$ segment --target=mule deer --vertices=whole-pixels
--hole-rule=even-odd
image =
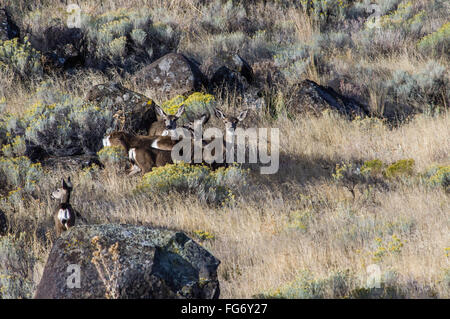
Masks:
[[[246,117],[248,113],[249,109],[246,109],[240,112],[238,116],[236,117],[224,114],[220,109],[216,108],[214,109],[216,117],[222,120],[225,126],[225,135],[223,139],[223,153],[222,158],[225,159],[226,157],[227,144],[234,144],[235,131],[239,123],[243,121]],[[223,163],[219,163],[214,161],[208,165],[212,168],[215,169],[222,166],[229,166],[224,159]],[[208,144],[214,141],[214,138],[210,139],[204,141]],[[212,157],[215,157],[214,151],[213,153],[211,153]]]
[[[69,176],[67,183],[63,178],[62,181],[62,187],[51,193],[53,199],[60,199],[60,203],[55,213],[54,218],[56,235],[59,237],[63,231],[65,231],[74,226],[77,213],[75,211],[72,207],[70,203],[70,197],[73,187]]]
[[[103,146],[121,146],[128,154],[129,158],[133,165],[128,175],[130,176],[140,172],[147,173],[154,167],[163,166],[172,162],[171,153],[172,148],[177,142],[169,136],[137,136],[121,131],[114,131],[103,139]]]
[[[175,115],[169,115],[164,112],[159,106],[155,106],[156,112],[162,119],[153,123],[152,124],[149,130],[148,136],[173,136],[177,125],[177,120],[181,117],[185,109],[184,105],[180,107]]]
[[[215,109],[216,116],[220,118],[224,122],[226,131],[225,138],[218,144],[223,143],[223,148],[221,147],[223,154],[224,157],[227,143],[234,143],[233,138],[234,138],[235,130],[238,124],[246,118],[249,108],[241,112],[238,117],[231,116],[224,114],[220,109]],[[200,163],[204,164],[209,162],[210,167],[214,168],[225,165],[226,166],[227,164],[220,163],[216,162],[216,147],[218,147],[217,142],[215,142],[215,137],[203,139],[203,134],[200,135],[201,139],[201,152],[203,155],[203,161]],[[188,129],[191,134],[191,152],[193,148],[195,148],[194,144],[199,142],[199,136],[194,135],[194,125],[192,122],[183,127]],[[201,118],[202,124],[206,123],[209,118],[207,114],[203,114]],[[195,160],[194,151],[191,155],[190,161],[194,164]],[[205,150],[210,151],[210,153],[205,155]],[[212,157],[209,159],[209,154]]]

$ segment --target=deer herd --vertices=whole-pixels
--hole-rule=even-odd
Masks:
[[[103,147],[116,146],[121,147],[127,152],[131,167],[128,172],[129,176],[141,173],[146,173],[152,170],[153,167],[158,167],[173,163],[172,155],[172,151],[177,143],[179,138],[187,139],[188,143],[194,144],[198,138],[195,134],[194,130],[196,123],[203,125],[207,123],[210,118],[209,112],[202,115],[198,120],[182,125],[183,136],[179,136],[177,128],[177,121],[183,114],[185,110],[184,106],[180,107],[175,115],[168,115],[164,110],[155,105],[155,110],[161,119],[152,123],[148,131],[148,135],[136,135],[123,131],[114,131],[103,138]],[[80,214],[73,209],[70,203],[70,195],[73,187],[69,176],[67,183],[63,178],[61,187],[52,193],[52,198],[61,200],[54,214],[55,230],[57,236],[75,225],[76,217],[84,219]],[[222,141],[224,145],[232,140],[238,124],[244,120],[248,114],[249,108],[243,111],[236,117],[228,115],[215,107],[214,112],[215,116],[223,121],[225,128],[225,139]],[[203,132],[201,132],[202,140],[200,146],[205,149],[209,143],[214,142],[215,138],[207,138],[203,139]],[[228,164],[207,161],[207,165],[214,169],[221,166],[225,166]],[[206,164],[204,160],[201,164]],[[190,162],[193,163],[193,157]]]

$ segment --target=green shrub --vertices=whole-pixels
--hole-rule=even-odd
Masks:
[[[179,40],[179,33],[174,31],[171,25],[159,22],[152,24],[151,17],[151,8],[141,8],[138,10],[132,10],[121,8],[115,11],[111,11],[95,16],[83,15],[82,20],[82,28],[87,36],[88,48],[89,54],[97,60],[96,66],[104,65],[109,66],[119,66],[129,72],[135,71],[138,63],[147,63],[173,50],[176,46]]]
[[[33,48],[32,48],[26,36],[23,44],[19,43],[19,39],[15,38],[11,40],[0,41],[0,71],[13,71],[14,74],[18,75],[23,79],[28,79],[34,77],[41,77],[43,74],[43,68],[41,62],[41,54]]]
[[[424,175],[426,182],[431,185],[435,185],[442,186],[444,189],[449,190],[450,186],[450,165],[448,166],[434,166],[428,169],[426,173]]]
[[[382,161],[378,159],[374,159],[374,160],[365,161],[363,165],[361,166],[360,170],[361,174],[366,175],[364,176],[376,177],[382,175],[384,167],[385,167],[384,163]]]
[[[300,0],[303,10],[315,21],[323,28],[334,23],[341,21],[346,15],[346,9],[351,3],[351,1],[347,0],[327,1],[329,0]]]
[[[188,194],[194,194],[203,202],[211,204],[232,204],[235,199],[235,194],[241,191],[246,184],[247,172],[235,166],[231,166],[227,168],[221,168],[214,171],[207,167],[202,165],[192,165],[183,163],[173,164],[155,168],[150,172],[145,174],[137,188],[137,191],[152,194],[167,194],[173,191]]]
[[[22,190],[26,192],[34,191],[36,183],[43,177],[43,171],[40,163],[33,163],[26,157],[22,156],[20,157],[10,158],[0,157],[0,190],[5,190],[10,191],[10,193]]]
[[[413,159],[403,159],[405,160],[400,160],[393,163],[387,167],[385,171],[385,175],[387,178],[406,177],[411,176],[413,175],[415,162]]]
[[[117,165],[124,166],[128,161],[128,157],[124,149],[120,146],[106,146],[108,147],[104,147],[97,153],[101,162],[106,165]]]
[[[309,209],[304,209],[302,210],[296,210],[290,213],[289,216],[289,221],[288,228],[291,229],[296,229],[305,232],[308,230],[309,223],[312,221],[313,217],[313,211]]]
[[[68,156],[76,154],[97,152],[101,147],[101,142],[106,130],[112,126],[113,121],[112,112],[106,109],[101,109],[97,106],[65,93],[49,89],[45,85],[38,90],[34,97],[35,101],[20,118],[12,115],[5,116],[5,128],[14,145],[4,147],[7,152],[23,151],[23,144],[24,140],[34,145],[42,147],[48,154],[59,156]]]
[[[32,298],[33,288],[34,290],[33,277],[33,269],[36,259],[30,251],[30,247],[25,240],[25,234],[21,233],[17,238],[11,235],[0,237],[0,299],[9,299]]]
[[[311,299],[334,298],[342,298],[348,296],[353,278],[349,271],[336,271],[326,278],[316,278],[308,271],[304,271],[297,279],[271,292],[258,295],[259,298],[276,299]]]
[[[450,22],[446,22],[448,23],[443,24],[441,28],[434,32],[425,36],[417,43],[417,47],[424,53],[443,54],[448,55],[450,50]]]
[[[1,150],[4,156],[9,157],[15,157],[24,156],[26,152],[26,144],[24,138],[21,136],[16,136],[12,141],[10,144],[6,144],[1,147]]]

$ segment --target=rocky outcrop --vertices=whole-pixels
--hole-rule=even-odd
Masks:
[[[355,100],[344,96],[336,92],[330,87],[322,86],[310,80],[304,80],[292,88],[292,95],[289,99],[292,101],[293,109],[294,110],[300,113],[310,113],[315,115],[319,115],[326,109],[330,109],[335,110],[344,115],[350,118],[357,116],[364,116],[369,115],[368,107],[359,103]]]
[[[236,91],[242,94],[254,80],[254,74],[250,65],[242,57],[237,54],[221,53],[218,54],[213,64],[218,66],[217,70],[213,74],[211,78],[210,83],[213,88],[226,88],[229,90]]]
[[[145,96],[136,92],[130,90],[117,83],[112,82],[96,85],[90,89],[86,96],[86,100],[92,102],[96,103],[101,107],[113,111],[115,120],[114,125],[115,129],[138,133],[146,135],[151,124],[157,120],[156,114],[154,109],[155,104],[152,100]]]
[[[0,8],[0,40],[4,40],[3,41],[11,39],[19,36],[19,30],[18,28],[10,18],[6,10],[7,9],[4,9]]]
[[[134,75],[132,80],[140,87],[148,93],[146,93],[158,102],[163,102],[172,98],[178,95],[184,95],[201,89],[206,83],[203,75],[195,63],[183,55],[175,53],[169,53],[139,71]]]
[[[35,298],[104,298],[107,294],[120,298],[219,298],[219,283],[217,277],[217,269],[220,261],[182,232],[138,226],[108,224],[104,225],[77,226],[64,233],[54,244],[49,255],[42,277],[35,294]],[[71,273],[69,265],[79,265],[79,288],[77,288],[76,274]],[[96,256],[105,262],[105,266],[97,268],[91,259]]]
[[[84,64],[85,54],[85,47],[84,34],[80,28],[70,28],[58,26],[50,26],[43,31],[42,33],[30,35],[30,41],[33,47],[43,53],[43,58],[44,66],[50,68],[63,68],[67,69]]]

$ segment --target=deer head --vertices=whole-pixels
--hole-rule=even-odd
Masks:
[[[226,131],[226,137],[233,137],[235,130],[237,127],[238,123],[242,122],[246,117],[248,113],[249,109],[244,110],[236,117],[224,114],[220,109],[215,108],[214,111],[215,111],[215,115],[224,122]]]
[[[183,106],[180,107],[175,115],[169,115],[164,112],[159,106],[155,106],[155,109],[158,115],[161,117],[165,124],[165,129],[161,135],[164,136],[172,135],[176,128],[176,124],[177,120],[181,117],[184,112],[185,108],[184,104]]]
[[[69,177],[67,181],[67,183],[63,178],[62,181],[62,187],[58,189],[51,193],[52,198],[61,200],[61,203],[69,203],[70,197],[71,192],[73,188],[70,177]]]

